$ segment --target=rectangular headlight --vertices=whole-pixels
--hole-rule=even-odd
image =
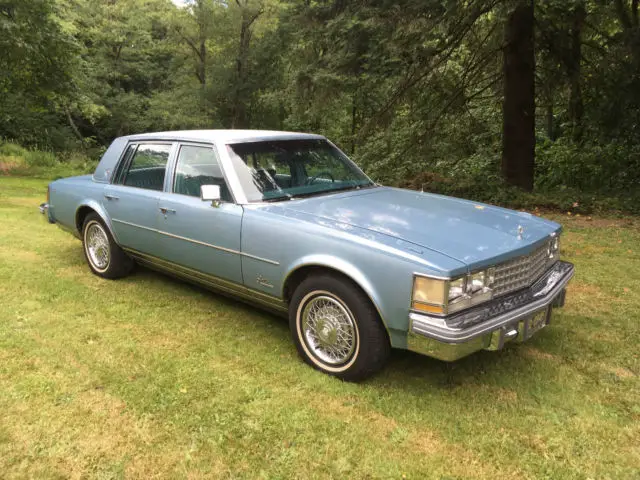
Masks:
[[[447,281],[445,280],[419,276],[415,276],[414,280],[412,300],[412,308],[431,313],[444,313],[444,307],[447,302]]]
[[[441,279],[415,275],[411,305],[412,309],[428,313],[443,314],[453,313],[490,299],[492,295],[491,287],[493,283],[494,269],[490,269],[476,272],[452,279]]]

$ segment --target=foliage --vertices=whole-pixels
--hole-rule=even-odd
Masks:
[[[97,165],[100,150],[94,150],[90,158],[88,151],[68,151],[55,153],[51,151],[46,151],[30,148],[25,148],[15,143],[9,141],[5,142],[0,141],[0,175],[26,175],[50,179],[54,179],[69,176],[92,173]]]
[[[61,151],[105,146],[116,136],[138,132],[198,128],[266,128],[314,131],[327,135],[349,153],[376,179],[387,184],[419,185],[423,176],[450,179],[445,190],[489,198],[527,197],[503,186],[500,170],[503,153],[503,115],[505,28],[515,8],[530,0],[366,0],[361,2],[288,0],[188,0],[180,7],[169,0],[124,0],[97,2],[90,0],[4,0],[0,2],[0,50],[9,54],[0,57],[0,135],[28,146]],[[568,191],[591,197],[618,198],[620,205],[639,195],[640,93],[640,24],[635,0],[551,0],[535,3],[535,145],[536,159],[534,197],[563,197]]]

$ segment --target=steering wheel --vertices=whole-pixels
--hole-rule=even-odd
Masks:
[[[318,178],[323,177],[328,177],[330,178],[332,183],[336,182],[335,181],[335,179],[330,171],[323,171],[307,179],[306,183],[309,185],[313,184]]]

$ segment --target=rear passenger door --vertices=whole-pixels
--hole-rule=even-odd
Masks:
[[[243,207],[235,204],[223,174],[215,148],[211,145],[183,143],[179,145],[174,170],[167,193],[161,195],[158,207],[161,212],[158,227],[162,234],[164,258],[174,263],[196,271],[196,277],[198,272],[217,278],[209,279],[219,286],[224,287],[222,280],[238,284],[242,283],[240,247],[240,238]],[[220,185],[222,200],[217,207],[200,199],[200,189],[201,185]]]
[[[140,252],[156,256],[162,256],[162,246],[157,228],[159,215],[158,201],[165,184],[167,167],[173,147],[171,142],[130,143],[119,164],[112,183],[105,190],[103,204],[109,214],[116,237],[121,246]]]

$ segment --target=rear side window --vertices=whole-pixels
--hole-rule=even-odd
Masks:
[[[171,145],[167,144],[139,144],[124,173],[123,179],[121,183],[124,185],[152,190],[162,191],[163,189],[166,167],[168,161]]]
[[[180,147],[178,156],[174,181],[173,193],[196,197],[200,197],[200,189],[202,185],[216,185],[220,186],[222,201],[232,201],[230,193],[226,183],[216,155],[212,147],[184,145]]]

